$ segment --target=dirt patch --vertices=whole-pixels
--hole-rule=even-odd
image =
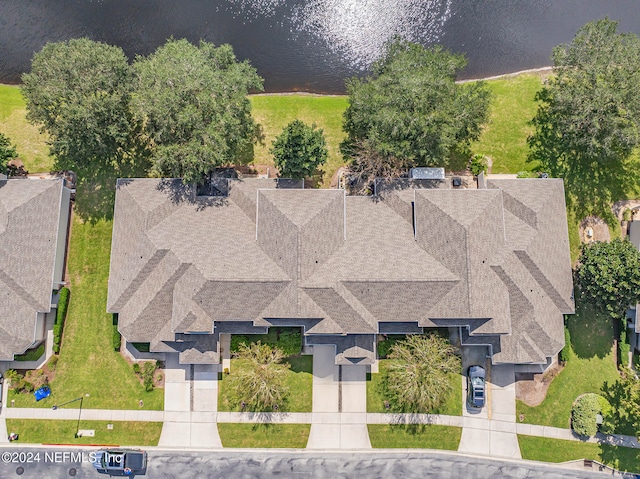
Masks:
[[[609,228],[605,221],[601,218],[594,216],[589,216],[582,220],[579,227],[579,233],[581,242],[586,243],[596,241],[610,241],[611,238]]]
[[[522,373],[516,373],[516,398],[531,407],[541,404],[545,398],[549,386],[554,378],[562,371],[563,367],[557,364],[552,365],[544,374]]]

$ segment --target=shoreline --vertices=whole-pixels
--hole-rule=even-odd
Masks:
[[[456,83],[465,83],[477,81],[484,81],[493,80],[527,74],[550,72],[553,70],[553,66],[546,66],[536,68],[528,69],[515,72],[507,73],[486,77],[461,80],[457,80]],[[271,92],[253,93],[248,96],[293,96],[295,95],[317,97],[340,97],[347,96],[346,92],[341,94],[331,93],[324,93],[301,91],[292,90],[294,91]],[[0,85],[20,87],[21,83],[0,83]]]

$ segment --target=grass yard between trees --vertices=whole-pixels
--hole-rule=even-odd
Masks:
[[[587,459],[596,460],[619,470],[633,472],[640,472],[640,450],[629,448],[557,439],[518,435],[521,454],[523,459],[557,463],[581,459]]]
[[[566,366],[553,380],[549,387],[545,400],[539,405],[535,407],[528,406],[521,401],[517,401],[517,415],[523,414],[525,423],[537,424],[565,428],[570,428],[570,417],[572,404],[579,395],[588,392],[600,394],[604,381],[615,382],[619,376],[617,369],[613,347],[614,334],[612,320],[606,315],[595,311],[587,305],[578,303],[576,314],[567,316],[567,324],[571,337],[572,346]]]
[[[49,156],[49,148],[46,142],[47,136],[40,133],[38,128],[26,121],[26,110],[25,103],[18,86],[0,84],[0,132],[6,135],[17,148],[18,158],[24,163],[25,169],[31,173],[49,172],[53,166],[53,161]]]
[[[217,426],[223,447],[232,448],[295,448],[300,449],[306,447],[310,431],[310,424],[273,424],[219,423]]]
[[[45,420],[23,419],[7,419],[7,431],[19,434],[19,443],[42,444],[98,444],[123,446],[128,445],[151,446],[157,446],[163,426],[162,422],[100,421],[80,420],[79,429],[83,430],[95,430],[95,437],[75,437],[76,429],[78,424],[77,420]],[[108,429],[107,424],[112,424],[114,429]]]
[[[430,425],[387,425],[369,424],[368,428],[371,444],[373,448],[417,448],[450,450],[457,451],[461,436],[462,428],[452,426]]]
[[[68,256],[68,267],[71,295],[55,377],[50,384],[52,394],[49,398],[36,402],[32,394],[19,394],[9,391],[8,401],[15,400],[16,407],[50,407],[78,397],[85,397],[83,408],[114,409],[139,409],[139,399],[144,401],[143,409],[162,410],[164,402],[164,389],[156,389],[147,393],[127,362],[112,346],[112,315],[106,312],[106,302],[112,225],[111,221],[99,221],[93,225],[74,216]]]
[[[262,126],[264,137],[264,144],[256,146],[254,163],[273,165],[273,158],[269,151],[275,138],[280,134],[285,126],[294,119],[298,119],[309,125],[314,123],[323,130],[329,154],[326,164],[322,168],[323,172],[322,185],[328,188],[332,176],[344,163],[339,147],[345,135],[342,131],[342,115],[347,106],[347,96],[333,96],[298,94],[279,95],[254,95],[250,96],[253,117]]]

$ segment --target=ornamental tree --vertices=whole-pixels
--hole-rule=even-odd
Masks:
[[[341,146],[343,155],[352,162],[352,168],[361,179],[370,180],[382,172],[394,174],[410,166],[445,166],[453,149],[466,147],[469,142],[478,138],[488,117],[489,92],[484,82],[455,83],[456,75],[466,64],[465,56],[451,53],[438,46],[426,48],[418,44],[396,39],[388,45],[384,56],[373,65],[371,75],[363,79],[355,77],[346,82],[349,104],[344,114],[343,129],[348,136]]]
[[[575,272],[575,282],[578,294],[598,308],[609,313],[614,318],[621,318],[628,307],[640,301],[640,253],[631,242],[617,238],[609,242],[595,242],[583,244],[577,268]]]
[[[289,391],[285,383],[287,373],[290,367],[289,363],[283,363],[284,355],[282,349],[258,342],[249,344],[241,343],[238,349],[237,357],[243,364],[236,368],[232,380],[233,389],[238,401],[243,403],[250,410],[276,410],[282,407]]]
[[[287,125],[273,143],[270,153],[274,156],[274,162],[279,171],[281,177],[287,178],[302,179],[312,176],[316,169],[327,161],[328,153],[322,129],[317,129],[315,124],[309,126],[297,119]]]
[[[535,98],[539,103],[536,115],[532,121],[535,132],[527,139],[531,150],[528,159],[540,163],[542,169],[557,177],[563,177],[568,190],[574,197],[576,206],[586,214],[591,204],[604,211],[608,211],[610,203],[618,199],[612,196],[612,188],[626,188],[629,182],[637,182],[635,171],[629,174],[627,161],[640,142],[640,103],[637,96],[640,89],[640,39],[634,34],[617,32],[617,22],[605,19],[584,24],[570,44],[557,46],[553,51],[554,75],[548,79]]]
[[[145,132],[150,139],[155,173],[160,176],[182,177],[188,182],[196,182],[216,167],[234,163],[250,148],[258,137],[258,129],[251,115],[251,106],[247,96],[249,90],[262,90],[262,80],[248,62],[238,62],[230,45],[218,46],[202,41],[196,46],[185,40],[170,40],[147,57],[138,57],[134,65],[136,76],[136,94],[133,102],[137,113],[143,121]]]
[[[451,381],[449,377],[450,373],[459,373],[461,366],[460,359],[455,353],[453,346],[446,339],[434,334],[428,335],[410,335],[404,340],[394,344],[389,355],[389,366],[388,375],[385,381],[385,388],[391,404],[396,408],[408,412],[430,412],[443,403],[452,391]]]

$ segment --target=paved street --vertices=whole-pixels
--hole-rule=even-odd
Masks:
[[[378,451],[374,452],[354,451],[335,453],[323,451],[267,451],[263,450],[245,451],[193,452],[150,450],[147,476],[137,476],[150,479],[257,478],[273,477],[336,478],[461,478],[467,479],[512,478],[543,479],[578,478],[585,479],[607,477],[601,474],[524,461],[498,460],[458,454],[431,452],[426,453]],[[0,476],[4,479],[20,478],[37,479],[89,478],[108,477],[97,475],[89,461],[91,449],[39,448],[22,449],[11,447],[0,448]],[[16,461],[7,463],[13,459],[5,454],[16,451],[30,455],[32,462],[28,463]],[[38,452],[39,461],[34,460]]]

